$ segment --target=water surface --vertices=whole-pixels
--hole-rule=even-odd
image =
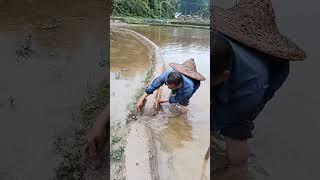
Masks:
[[[181,63],[190,58],[194,58],[197,65],[197,69],[207,78],[207,81],[202,82],[201,86],[191,99],[187,115],[182,115],[175,117],[168,116],[169,111],[166,109],[168,105],[164,105],[164,110],[157,118],[150,120],[156,135],[158,145],[159,171],[161,179],[193,180],[198,179],[203,175],[203,179],[209,179],[209,172],[206,168],[202,169],[204,161],[204,156],[209,145],[209,130],[210,124],[209,99],[210,95],[209,88],[209,70],[210,65],[209,58],[209,31],[201,29],[180,28],[172,27],[148,26],[130,26],[130,29],[134,30],[145,36],[160,46],[161,53],[167,67],[170,62]],[[163,94],[168,95],[168,93]]]
[[[127,34],[121,33],[111,32],[111,47],[110,66],[110,94],[111,112],[110,116],[112,124],[123,123],[125,122],[126,115],[130,109],[129,105],[133,100],[134,96],[138,90],[141,86],[151,62],[148,48],[132,36]]]
[[[99,22],[94,17],[102,12],[97,8],[101,2],[94,2],[89,4],[78,3],[73,10],[69,3],[64,4],[70,9],[64,9],[59,0],[45,5],[46,1],[36,1],[9,1],[1,1],[0,26],[0,52],[1,56],[0,65],[0,117],[1,121],[0,134],[1,147],[0,152],[0,179],[51,179],[58,159],[53,142],[71,125],[72,113],[79,110],[80,104],[87,92],[88,88],[94,88],[96,84],[104,78],[106,68],[100,67],[101,51],[105,43]],[[30,58],[17,61],[16,55],[17,41],[24,41],[26,32],[32,33],[32,46],[33,52]],[[53,17],[57,17],[60,23],[57,27],[46,30],[41,30],[42,25],[47,25],[51,23]],[[95,21],[86,21],[89,17],[83,10],[87,12],[93,11],[90,17]],[[11,95],[15,100],[12,106],[9,100]],[[86,28],[89,24],[91,29]]]

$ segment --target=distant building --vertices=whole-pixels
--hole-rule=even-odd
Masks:
[[[174,16],[176,20],[177,19],[182,15],[182,13],[178,12],[176,12]]]

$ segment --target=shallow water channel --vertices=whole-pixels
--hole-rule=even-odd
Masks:
[[[207,78],[207,81],[202,82],[201,86],[192,98],[187,115],[182,115],[174,117],[170,116],[171,110],[168,110],[168,104],[164,104],[161,112],[157,117],[150,120],[151,127],[154,131],[158,150],[158,162],[160,178],[165,180],[170,179],[188,179],[193,180],[202,178],[209,179],[209,163],[203,171],[204,156],[209,145],[209,104],[209,42],[209,30],[171,27],[145,26],[129,26],[128,28],[142,34],[160,47],[161,54],[167,67],[170,62],[181,63],[190,58],[194,58],[196,62],[198,70]],[[127,106],[131,99],[134,94],[134,90],[139,87],[139,83],[143,78],[147,70],[149,61],[147,51],[129,38],[123,39],[120,34],[112,34],[111,53],[111,109],[117,107],[117,112],[123,112]],[[120,118],[123,113],[116,114],[112,112],[111,116],[116,120]],[[121,69],[126,69],[125,72],[131,74],[121,76]]]

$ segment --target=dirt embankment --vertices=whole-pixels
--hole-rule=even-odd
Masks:
[[[153,78],[161,74],[164,69],[164,63],[161,56],[159,48],[157,45],[142,35],[134,31],[122,28],[117,28],[113,27],[111,31],[124,33],[132,35],[134,37],[148,48],[150,52],[150,56],[151,64],[141,88],[137,90],[137,92],[131,104],[131,108],[128,116],[127,114],[125,131],[122,143],[123,147],[125,147],[124,156],[121,161],[118,161],[118,167],[111,167],[111,171],[119,174],[112,178],[119,178],[122,176],[129,180],[140,179],[146,179],[155,180],[159,179],[157,152],[153,132],[148,123],[149,117],[157,114],[158,109],[156,107],[156,99],[162,95],[162,87],[147,98],[143,113],[136,113],[134,106],[138,99],[143,93],[145,88]],[[122,170],[117,171],[118,168],[122,166]]]

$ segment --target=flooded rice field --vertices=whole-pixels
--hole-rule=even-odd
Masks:
[[[189,107],[189,112],[185,115],[180,115],[178,110],[168,104],[163,104],[162,111],[158,114],[156,118],[152,118],[149,123],[154,132],[158,151],[158,163],[160,178],[165,180],[176,179],[184,179],[188,180],[201,179],[209,179],[209,170],[210,166],[208,162],[204,165],[204,158],[206,151],[209,146],[209,116],[209,98],[210,94],[209,89],[209,30],[169,27],[147,26],[130,26],[129,28],[145,36],[155,43],[160,47],[162,57],[167,67],[170,62],[174,62],[181,63],[190,58],[194,58],[196,62],[198,70],[208,79],[201,84],[199,89],[192,98]],[[168,89],[164,92],[164,96],[168,96]]]
[[[132,102],[137,90],[142,84],[141,82],[145,79],[146,73],[151,63],[148,48],[132,36],[128,34],[124,34],[117,32],[111,32],[111,45],[110,80],[110,103],[112,104],[110,108],[111,113],[110,116],[112,125],[119,123],[123,123],[126,116],[130,109],[129,104]]]
[[[65,132],[72,122],[72,113],[78,111],[81,103],[89,88],[93,87],[105,77],[105,69],[98,64],[105,53],[98,50],[106,46],[101,31],[101,24],[99,20],[87,21],[93,17],[102,15],[97,8],[102,3],[95,1],[89,4],[79,2],[73,10],[70,2],[61,7],[62,1],[49,2],[36,0],[27,2],[9,1],[0,1],[1,6],[0,21],[0,52],[1,56],[0,65],[0,117],[1,121],[0,130],[0,139],[2,143],[0,151],[0,179],[41,179],[45,180],[52,179],[59,157],[55,152],[55,147],[53,143],[59,135]],[[86,14],[92,10],[91,18]],[[85,28],[90,24],[91,29]]]

